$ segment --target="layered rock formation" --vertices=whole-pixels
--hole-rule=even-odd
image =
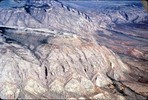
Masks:
[[[30,0],[30,2],[27,2],[25,6],[19,8],[5,9],[1,9],[0,12],[1,19],[0,20],[1,25],[0,28],[0,98],[3,99],[113,99],[117,100],[132,99],[147,99],[147,86],[146,82],[142,82],[142,78],[136,77],[132,77],[137,73],[132,74],[133,72],[130,67],[123,63],[118,56],[109,49],[102,45],[97,44],[93,36],[95,32],[94,28],[93,23],[89,17],[85,14],[79,11],[66,6],[61,3],[56,1],[40,0],[38,2],[34,0]],[[138,85],[141,87],[137,89]]]
[[[19,32],[21,33],[8,33],[1,36],[1,79],[0,86],[1,90],[0,94],[1,98],[9,99],[18,98],[72,98],[70,97],[79,98],[81,97],[86,98],[98,98],[92,95],[100,93],[104,93],[104,91],[99,87],[104,87],[113,84],[112,78],[117,81],[128,81],[128,77],[125,73],[129,74],[129,70],[127,66],[123,64],[119,57],[118,57],[111,51],[106,48],[106,47],[95,44],[88,40],[74,34],[70,35],[61,35],[57,33],[54,34],[50,33],[46,33],[48,36],[38,33],[34,34]],[[109,92],[105,92],[108,99],[110,96],[118,99],[118,95],[109,94]],[[38,37],[43,37],[42,40]],[[34,45],[29,43],[33,43],[34,41]],[[34,38],[33,42],[31,40]],[[99,95],[105,95],[101,94]]]

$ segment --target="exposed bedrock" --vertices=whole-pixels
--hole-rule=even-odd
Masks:
[[[47,38],[47,41],[38,45],[33,51],[30,47],[26,46],[17,39],[6,43],[7,39],[4,39],[4,37],[1,37],[0,58],[1,63],[0,64],[1,73],[0,76],[0,84],[0,97],[5,99],[20,98],[73,98],[71,97],[78,98],[82,97],[85,98],[105,98],[109,96],[118,99],[119,97],[124,98],[122,95],[115,94],[102,90],[101,87],[107,87],[111,85],[115,88],[114,84],[117,82],[127,82],[132,79],[128,74],[130,71],[128,67],[124,64],[122,62],[119,57],[115,55],[112,51],[103,46],[97,45],[86,40],[78,36],[67,36],[59,35],[55,37],[51,36]],[[106,95],[100,97],[98,95]]]
[[[119,56],[116,55],[113,51],[102,45],[97,44],[95,40],[93,35],[95,34],[93,22],[91,20],[88,15],[70,7],[66,6],[59,2],[55,1],[50,2],[47,0],[39,0],[39,2],[35,2],[36,0],[33,1],[36,3],[29,3],[22,7],[9,9],[0,9],[0,98],[3,99],[59,99],[112,99],[116,100],[135,99],[147,99],[148,94],[147,77],[148,76],[146,72],[141,73],[137,67],[137,69],[130,67],[121,61]],[[133,54],[137,55],[137,50]]]

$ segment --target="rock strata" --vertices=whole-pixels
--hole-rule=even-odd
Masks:
[[[8,36],[14,41],[9,42],[1,41],[0,53],[1,53],[0,59],[1,63],[0,64],[1,72],[0,76],[1,80],[0,89],[1,87],[0,97],[5,99],[28,98],[72,98],[70,97],[78,98],[82,97],[87,98],[101,98],[106,98],[101,95],[114,96],[114,98],[118,98],[118,96],[111,94],[108,95],[109,91],[104,94],[102,88],[114,83],[113,82],[112,79],[119,81],[128,81],[130,78],[126,74],[130,73],[129,68],[121,61],[119,57],[110,50],[103,46],[101,46],[82,38],[76,35],[75,36],[69,35],[70,36],[58,35],[54,36],[51,35],[43,38],[44,42],[46,39],[46,42],[37,43],[37,39],[34,45],[36,45],[34,49],[29,48],[29,42],[23,42],[19,39],[15,38],[14,39],[13,34],[7,36],[1,36],[1,40],[8,39]],[[19,37],[28,41],[30,40],[24,37],[29,33],[24,33],[23,35],[15,34],[14,36],[21,36]],[[36,37],[42,36],[36,34]]]
[[[147,99],[148,94],[147,83],[147,77],[144,77],[143,73],[136,73],[138,72],[135,68],[133,69],[129,65],[122,62],[119,56],[105,46],[99,44],[98,45],[93,36],[94,31],[92,23],[87,15],[79,11],[64,5],[62,3],[55,1],[50,2],[50,4],[48,0],[39,0],[39,2],[35,2],[35,0],[32,0],[32,2],[29,2],[23,7],[8,9],[0,9],[0,17],[1,15],[0,24],[1,22],[0,29],[0,99],[112,99],[116,100],[137,99]],[[141,52],[135,49],[132,53],[133,55],[141,57]]]

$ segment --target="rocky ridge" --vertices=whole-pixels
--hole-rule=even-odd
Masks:
[[[137,81],[137,77],[133,77],[133,75],[131,75],[132,71],[129,67],[121,61],[119,56],[118,56],[109,49],[104,46],[100,45],[94,40],[93,33],[93,23],[89,20],[83,16],[79,15],[80,12],[77,11],[77,15],[72,9],[68,8],[60,3],[53,1],[51,7],[46,1],[50,2],[47,0],[42,0],[34,3],[39,3],[39,6],[34,7],[34,5],[26,5],[25,7],[8,9],[4,9],[0,10],[1,21],[0,32],[0,74],[0,99],[39,99],[37,98],[45,99],[111,99],[119,100],[130,99],[147,99],[147,86],[146,82],[140,83]],[[136,83],[139,88],[132,87]],[[44,6],[40,5],[44,2]],[[27,21],[27,24],[24,22]],[[26,6],[28,10],[26,10]],[[44,19],[49,18],[46,20]]]
[[[2,28],[4,29],[1,34],[1,48],[0,46],[1,58],[1,82],[0,89],[1,87],[0,97],[4,99],[31,98],[76,98],[88,98],[93,99],[93,98],[97,99],[104,98],[104,99],[111,98],[117,99],[124,98],[121,93],[115,94],[113,92],[109,92],[110,89],[102,90],[106,87],[110,87],[115,88],[114,84],[118,83],[121,89],[120,82],[130,82],[131,80],[129,75],[130,71],[127,65],[124,64],[117,55],[116,55],[110,50],[103,46],[98,45],[78,35],[69,33],[65,35],[64,34],[46,32],[44,33],[32,31],[32,33],[28,30],[29,31],[23,30],[19,30],[21,31],[11,29],[7,29]],[[145,98],[137,94],[136,94],[128,89],[132,93],[132,97],[130,97],[131,95],[127,96],[128,98]],[[122,85],[126,88],[123,83]]]
[[[1,25],[10,26],[22,27],[33,28],[53,28],[65,31],[67,31],[75,33],[79,33],[81,30],[81,33],[91,33],[92,30],[93,32],[93,25],[92,25],[90,17],[86,14],[80,11],[64,5],[61,2],[48,0],[37,0],[39,1],[33,0],[29,0],[24,6],[17,8],[19,7],[8,9],[1,9],[0,12],[0,18],[1,16],[0,23]]]

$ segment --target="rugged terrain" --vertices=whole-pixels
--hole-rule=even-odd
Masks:
[[[43,0],[35,1],[37,0],[28,0],[28,2],[22,2],[26,5],[10,8],[1,8],[0,11],[0,98],[3,99],[43,99],[94,99],[112,99],[116,100],[135,99],[147,99],[148,91],[147,55],[147,27],[145,23],[147,19],[146,14],[141,10],[142,16],[137,18],[134,25],[140,24],[144,23],[143,27],[136,27],[129,24],[123,27],[123,24],[133,22],[133,20],[128,20],[126,13],[122,14],[127,20],[121,21],[120,20],[116,21],[102,21],[110,15],[105,15],[104,19],[99,19],[102,18],[99,14],[95,16],[88,11],[83,10],[78,4],[79,9],[75,9],[72,5],[68,5],[64,2],[57,1]],[[129,29],[129,27],[135,28],[135,31]],[[115,18],[114,16],[109,18]],[[99,21],[96,21],[97,17]]]

